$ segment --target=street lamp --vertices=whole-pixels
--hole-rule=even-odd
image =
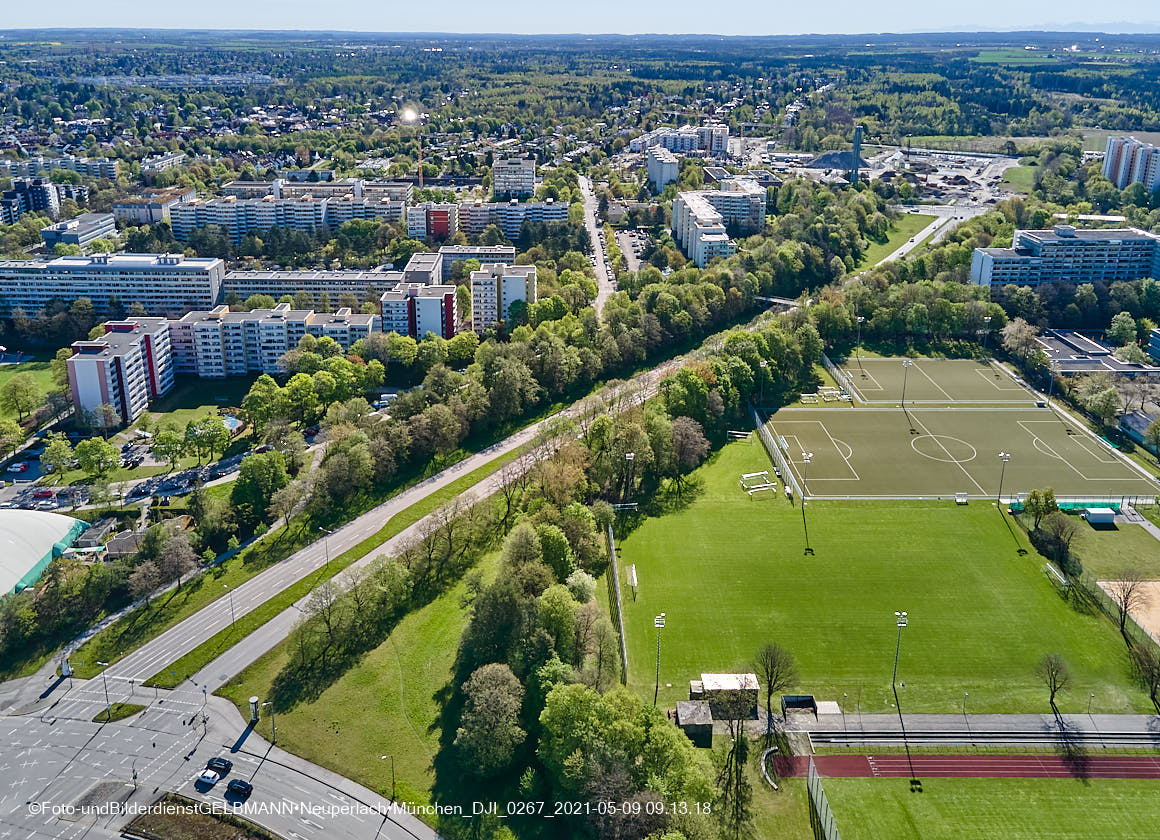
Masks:
[[[814,553],[809,543],[808,532],[808,528],[806,518],[806,512],[808,481],[808,467],[815,453],[802,451],[803,473],[801,500],[801,506],[805,544],[804,555],[811,555]]]
[[[111,664],[107,662],[97,661],[96,664],[102,668],[102,678],[106,702],[107,722],[111,721],[111,703],[108,690],[106,673],[105,669]]]
[[[231,616],[231,628],[236,628],[236,617],[233,598],[233,591],[229,585],[222,583],[223,587],[227,590],[229,599]]]
[[[997,505],[1001,506],[1002,487],[1005,474],[1005,468],[1011,457],[1010,453],[1000,451],[998,456],[1002,463],[1000,480],[997,498]]]
[[[333,535],[334,531],[324,528],[320,528],[324,534],[324,541],[325,563],[326,568],[328,571],[329,563],[329,557],[328,540],[330,535]]]
[[[909,359],[904,359],[902,363],[904,371],[904,378],[902,387],[901,406],[905,409],[905,395],[909,368],[913,365],[913,361]]]
[[[272,737],[271,741],[272,745],[276,745],[276,729],[275,712],[273,708],[273,701],[269,701],[260,703],[261,707],[271,706],[271,717]]]
[[[662,613],[654,617],[654,626],[657,630],[656,670],[656,682],[654,690],[654,708],[657,704],[659,689],[659,662],[661,643],[661,635],[660,630],[664,628],[666,623],[666,613]]]

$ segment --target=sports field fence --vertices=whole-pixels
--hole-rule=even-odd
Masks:
[[[807,786],[811,807],[811,822],[816,840],[840,840],[840,835],[831,809],[812,755],[809,759],[807,778]]]
[[[795,474],[791,469],[784,453],[768,427],[762,420],[758,410],[751,405],[752,418],[758,435],[770,458],[781,472],[783,482],[792,487],[796,495],[800,498],[804,498],[802,488],[798,485]]]
[[[619,581],[619,568],[616,553],[616,545],[611,523],[606,526],[606,532],[610,565],[608,571],[609,601],[618,634],[621,665],[621,678],[622,684],[627,684],[628,672],[628,662],[625,631],[623,622],[621,593]]]
[[[842,390],[853,397],[855,393],[850,382],[845,374],[831,361],[824,351],[821,355],[821,360],[824,367],[831,375]]]

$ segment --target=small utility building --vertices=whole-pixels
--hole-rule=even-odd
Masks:
[[[82,521],[56,513],[15,509],[0,511],[0,593],[12,593],[33,586],[53,558],[63,554],[88,526]]]

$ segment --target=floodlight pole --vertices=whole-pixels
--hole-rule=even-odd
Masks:
[[[983,321],[984,321],[983,340],[983,350],[986,351],[987,342],[989,335],[989,324],[993,318],[990,316],[984,316]]]
[[[999,452],[998,456],[1002,462],[1001,473],[997,498],[997,505],[1001,508],[1002,487],[1005,475],[1005,467],[1011,458],[1011,454],[1006,452]]]
[[[769,363],[765,360],[761,360],[759,364],[761,375],[760,401],[762,408],[764,405],[764,385],[767,374],[766,370]]]
[[[909,367],[910,368],[913,363],[910,359],[905,359],[902,363],[904,371],[904,378],[902,387],[901,402],[901,407],[905,410],[905,397]]]
[[[801,507],[803,523],[803,529],[805,541],[805,548],[803,554],[811,556],[814,552],[810,546],[808,534],[808,527],[806,517],[806,490],[808,483],[808,467],[812,460],[813,452],[802,452],[803,468],[803,475],[801,499]]]
[[[899,718],[900,726],[907,755],[911,776],[911,788],[912,792],[916,789],[921,790],[916,777],[906,735],[904,720],[897,689],[897,673],[900,650],[901,634],[902,629],[908,626],[908,615],[906,611],[895,611],[895,616],[897,631],[896,648],[892,678],[892,689],[895,699],[895,703]]]
[[[627,477],[626,498],[626,502],[631,502],[632,487],[633,481],[633,472],[635,452],[626,452],[625,457],[627,464]]]
[[[661,646],[661,630],[665,627],[666,619],[666,614],[662,613],[654,617],[654,626],[657,630],[656,669],[656,681],[654,691],[654,708],[657,704],[659,695],[659,662]]]
[[[857,337],[856,352],[860,370],[864,373],[864,371],[860,355],[861,333],[861,326],[865,319],[864,316],[858,315],[856,316],[857,330]]]

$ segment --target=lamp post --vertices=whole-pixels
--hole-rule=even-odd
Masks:
[[[1055,368],[1056,364],[1054,360],[1049,360],[1049,368],[1048,372],[1049,380],[1049,388],[1047,396],[1047,400],[1049,407],[1052,397],[1055,378]]]
[[[907,382],[909,368],[913,365],[913,361],[909,359],[904,359],[902,363],[904,371],[904,378],[902,387],[901,406],[905,409],[905,397]]]
[[[656,669],[656,681],[654,691],[654,708],[657,704],[659,693],[659,663],[661,644],[661,630],[665,627],[666,621],[666,613],[662,613],[654,617],[654,626],[657,630]]]
[[[228,592],[231,616],[231,628],[236,628],[236,615],[234,605],[232,588],[227,584],[223,584],[223,586]]]
[[[765,360],[760,360],[759,365],[761,372],[760,400],[762,407],[764,404],[764,386],[767,373],[768,362]]]
[[[385,760],[389,758],[391,763],[392,789],[391,801],[394,802],[396,798],[395,767],[395,763],[393,754],[389,755],[381,755],[379,760]]]
[[[626,502],[631,502],[631,498],[633,481],[633,472],[635,452],[627,452],[625,456],[627,468]]]
[[[989,335],[989,324],[992,320],[992,316],[984,316],[983,321],[984,321],[983,340],[983,350],[986,351],[987,342]]]
[[[806,517],[806,512],[808,480],[808,467],[812,460],[814,453],[802,451],[803,473],[801,500],[801,507],[803,523],[803,529],[805,541],[805,548],[803,554],[810,555],[814,553],[810,545],[808,535],[808,527]]]
[[[1000,451],[998,456],[1002,463],[1000,480],[997,498],[997,505],[999,505],[1001,511],[1001,504],[1002,488],[1005,475],[1005,468],[1011,457],[1010,453]]]
[[[856,316],[857,330],[857,338],[856,351],[860,370],[865,377],[865,375],[860,356],[861,334],[861,328],[862,324],[865,320],[864,316],[859,315]]]
[[[108,690],[107,681],[106,670],[110,663],[107,662],[97,661],[97,665],[102,667],[102,679],[104,691],[106,699],[106,706],[107,722],[111,721],[111,703]]]
[[[328,540],[330,535],[333,535],[334,531],[325,528],[321,528],[325,536],[324,537],[325,566],[328,571],[329,564],[329,557]]]
[[[901,730],[907,755],[911,776],[911,791],[921,790],[921,785],[915,775],[906,735],[903,715],[897,690],[897,674],[900,650],[901,634],[902,629],[908,626],[908,613],[904,611],[894,611],[897,630],[896,648],[892,678],[892,689],[899,718]]]
[[[272,737],[271,741],[272,745],[276,745],[276,727],[275,712],[273,708],[273,701],[269,701],[261,703],[261,707],[271,706],[271,717]]]

